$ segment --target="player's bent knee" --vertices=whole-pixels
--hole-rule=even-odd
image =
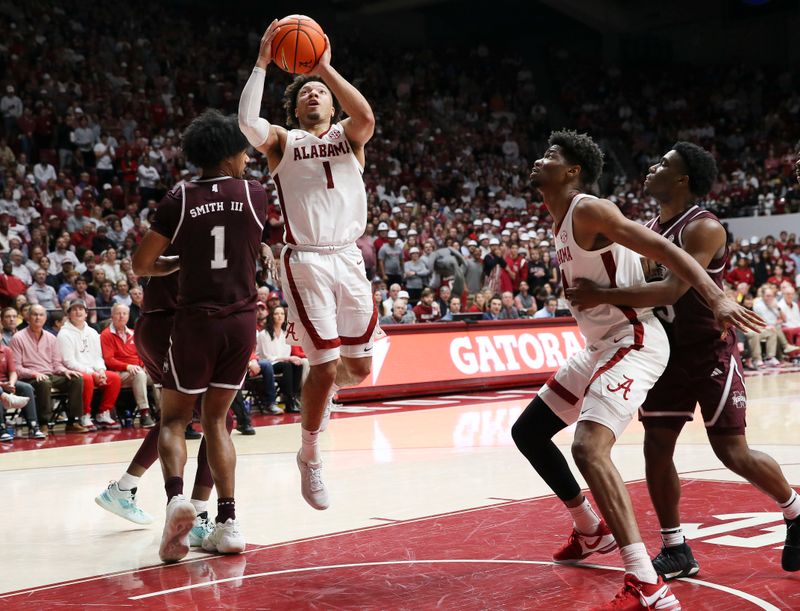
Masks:
[[[597,447],[596,444],[590,443],[589,440],[576,438],[572,443],[571,450],[574,461],[581,471],[598,466],[603,460],[610,458],[602,449]]]
[[[327,382],[331,384],[335,381],[338,363],[338,359],[315,365],[310,365],[309,377],[312,378],[317,382]]]

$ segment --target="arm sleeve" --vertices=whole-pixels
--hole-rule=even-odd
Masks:
[[[267,120],[260,117],[260,109],[262,100],[265,76],[265,70],[255,66],[242,92],[238,110],[238,121],[240,129],[252,146],[257,148],[265,143],[269,135],[270,125]]]

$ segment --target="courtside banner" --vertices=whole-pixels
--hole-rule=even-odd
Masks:
[[[586,345],[573,318],[557,318],[548,320],[490,321],[385,326],[385,335],[374,342],[371,374],[360,386],[345,388],[338,393],[339,399],[345,402],[404,397],[434,393],[541,384],[571,356]]]

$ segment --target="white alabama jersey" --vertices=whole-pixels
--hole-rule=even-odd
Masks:
[[[577,244],[573,235],[572,217],[575,206],[582,198],[595,198],[586,194],[579,194],[574,197],[562,222],[555,232],[556,255],[565,288],[571,287],[578,278],[589,279],[602,288],[621,288],[646,285],[639,255],[633,251],[615,243],[596,251],[586,251]],[[641,326],[636,323],[652,316],[652,308],[632,308],[603,304],[592,308],[580,311],[570,308],[588,345],[630,328],[635,333]]]
[[[339,246],[352,243],[364,233],[367,217],[367,198],[362,175],[363,171],[351,148],[341,124],[337,123],[319,137],[299,129],[289,130],[282,159],[272,174],[276,184],[285,222],[284,242],[290,245],[309,246]]]

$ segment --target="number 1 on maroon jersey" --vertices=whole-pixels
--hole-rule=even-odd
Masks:
[[[323,164],[327,180],[327,189],[333,189],[334,185],[332,173],[329,161],[324,161]]]

